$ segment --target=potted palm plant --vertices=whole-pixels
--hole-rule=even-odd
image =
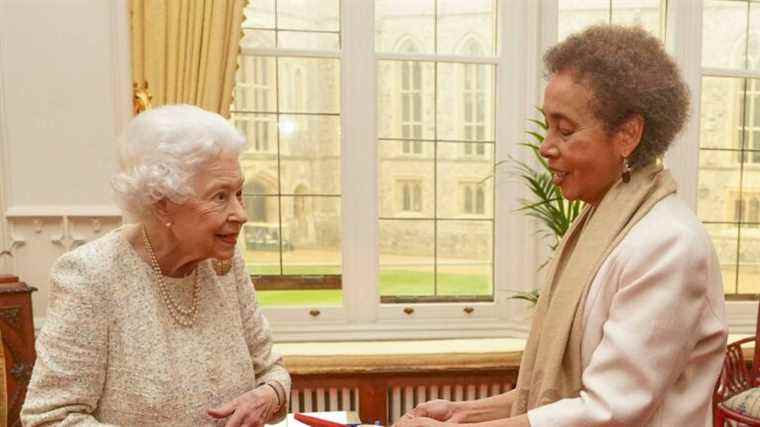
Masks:
[[[539,147],[543,143],[548,126],[545,116],[542,109],[538,108],[539,118],[529,119],[536,129],[526,131],[527,141],[518,144],[530,150],[539,165],[535,166],[528,162],[521,161],[512,157],[496,162],[495,167],[506,165],[511,167],[510,173],[526,186],[530,191],[530,195],[519,200],[521,206],[516,210],[538,220],[538,228],[535,233],[548,242],[550,249],[554,251],[571,224],[579,214],[583,205],[582,201],[570,201],[564,198],[560,190],[553,182],[552,173],[546,161],[539,153]],[[518,292],[510,298],[525,300],[534,304],[538,301],[539,289],[528,290]],[[547,260],[538,268],[543,268],[549,260]]]

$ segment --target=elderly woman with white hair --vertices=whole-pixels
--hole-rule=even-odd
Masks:
[[[122,208],[136,221],[63,255],[52,268],[50,302],[45,323],[37,340],[37,360],[21,416],[24,425],[193,425],[258,426],[281,419],[286,410],[291,381],[280,356],[273,352],[269,326],[257,304],[255,292],[235,241],[247,217],[242,198],[243,178],[238,159],[246,140],[221,116],[190,106],[167,106],[144,112],[130,123],[121,149],[120,168],[112,183]]]

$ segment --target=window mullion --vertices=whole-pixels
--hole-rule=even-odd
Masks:
[[[672,144],[665,157],[667,166],[671,171],[679,187],[678,195],[684,199],[690,207],[696,211],[697,203],[697,189],[699,174],[700,109],[701,103],[702,69],[701,70],[703,1],[675,1],[668,2],[667,33],[666,38],[668,51],[675,59],[682,72],[691,94],[691,109],[688,121],[684,129]]]
[[[377,318],[379,300],[378,281],[378,192],[376,121],[376,64],[374,40],[374,11],[373,2],[357,1],[343,1],[341,13],[343,26],[341,72],[341,117],[342,139],[341,143],[342,163],[341,184],[342,188],[343,262],[343,294],[347,317],[352,324],[374,322]]]
[[[500,36],[499,61],[496,78],[496,135],[495,154],[497,161],[511,157],[531,162],[527,150],[521,149],[517,143],[523,140],[526,119],[536,114],[535,106],[541,100],[538,91],[541,74],[538,67],[538,52],[542,30],[539,3],[532,0],[504,0],[499,4]],[[495,302],[504,305],[514,290],[528,290],[537,286],[535,269],[538,250],[531,223],[524,215],[514,213],[518,207],[518,199],[525,194],[525,189],[517,180],[503,179],[504,170],[497,170],[495,177],[495,227],[494,268]],[[501,317],[517,324],[520,320],[504,307],[500,312]],[[551,25],[556,26],[556,20]]]

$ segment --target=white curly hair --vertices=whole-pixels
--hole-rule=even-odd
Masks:
[[[196,194],[192,181],[207,163],[224,154],[240,155],[246,146],[246,140],[240,132],[221,116],[190,105],[169,105],[145,111],[132,119],[120,141],[119,160],[119,170],[112,179],[112,185],[118,205],[128,214],[139,220],[144,219],[151,205],[165,198],[180,205]]]

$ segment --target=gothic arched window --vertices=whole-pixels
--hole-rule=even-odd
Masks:
[[[486,137],[486,97],[487,69],[481,64],[463,64],[462,83],[462,95],[464,134],[464,139],[468,141],[483,141]],[[469,39],[462,47],[462,55],[475,57],[484,55],[484,50],[479,42],[474,39]],[[481,143],[467,143],[465,147],[465,155],[485,156],[485,145]]]
[[[422,64],[417,61],[404,61],[399,63],[399,84],[401,126],[402,150],[404,154],[422,154],[422,149],[422,110],[423,95],[422,90]],[[406,40],[401,45],[399,51],[403,53],[415,53],[419,51],[413,40]]]

